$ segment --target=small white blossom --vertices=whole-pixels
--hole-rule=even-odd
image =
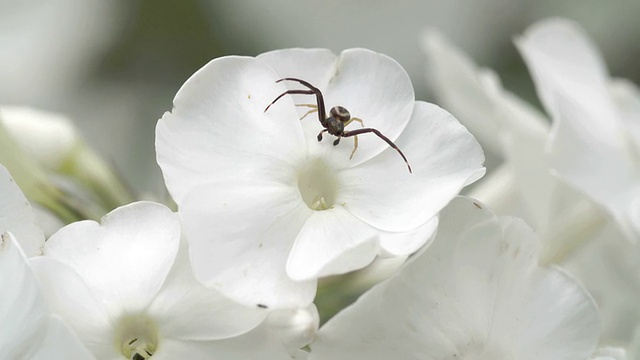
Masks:
[[[484,360],[507,359],[530,360],[549,359],[586,359],[595,351],[600,329],[596,304],[585,290],[566,273],[557,268],[539,266],[537,262],[540,245],[536,235],[519,219],[498,217],[478,203],[466,198],[458,198],[442,211],[438,234],[432,246],[409,261],[399,273],[365,293],[357,302],[334,317],[320,329],[317,340],[311,346],[310,359],[465,359]]]
[[[296,308],[308,305],[314,297],[317,277],[343,273],[364,267],[378,255],[405,256],[424,245],[436,229],[438,212],[466,185],[474,181],[484,173],[482,151],[473,137],[447,112],[431,104],[415,101],[410,79],[400,65],[389,57],[362,49],[347,50],[337,56],[326,49],[292,49],[262,54],[256,58],[234,56],[215,59],[192,76],[176,95],[172,112],[164,115],[157,125],[156,149],[167,186],[178,205],[190,246],[194,270],[199,280],[246,304],[262,303],[272,308]],[[284,76],[304,79],[322,91],[327,112],[333,106],[342,105],[355,117],[362,119],[364,126],[377,129],[401,149],[413,169],[411,174],[397,151],[373,134],[360,135],[358,148],[350,159],[354,146],[354,138],[344,138],[338,146],[332,146],[334,137],[327,134],[321,142],[315,140],[322,128],[316,113],[299,120],[310,108],[295,105],[315,103],[315,96],[285,96],[265,111],[278,95],[289,89],[306,89],[296,82],[275,83]],[[361,128],[355,121],[346,130]]]

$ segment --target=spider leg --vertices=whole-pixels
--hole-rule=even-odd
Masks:
[[[318,106],[314,104],[297,104],[294,106],[302,106],[311,108],[310,110],[303,115],[300,119],[301,120],[303,120],[308,115],[318,111]]]
[[[323,138],[322,134],[328,131],[327,129],[324,129],[318,134],[317,139],[319,143]]]
[[[358,137],[357,135],[353,135],[354,139],[354,147],[349,158],[350,160],[352,159],[355,152],[358,146]]]
[[[323,95],[320,90],[312,85],[308,82],[304,80],[296,78],[283,78],[276,81],[278,83],[284,81],[294,81],[299,83],[308,88],[310,92],[306,92],[305,94],[313,94],[316,96],[316,100],[318,109],[318,115],[320,123],[325,127],[325,119],[327,118],[326,113]]]
[[[264,112],[266,112],[270,107],[272,105],[278,101],[280,99],[286,95],[291,94],[313,95],[315,93],[311,90],[287,90],[274,99],[265,109]]]
[[[342,137],[348,137],[355,136],[360,134],[369,133],[373,133],[383,140],[391,147],[397,151],[401,156],[405,162],[407,166],[410,173],[412,173],[412,170],[405,156],[399,148],[389,139],[376,129],[372,128],[363,128],[350,131],[345,131],[342,135]]]
[[[360,123],[363,128],[364,126],[364,124],[362,119],[354,117],[351,117],[344,125],[345,127],[351,123],[351,122],[355,121]]]

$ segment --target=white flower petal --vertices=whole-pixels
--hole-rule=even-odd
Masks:
[[[298,158],[303,155],[306,144],[296,111],[290,99],[286,97],[279,101],[280,106],[273,106],[265,113],[265,108],[281,93],[286,90],[284,84],[277,84],[278,75],[265,63],[254,58],[234,57],[225,57],[213,60],[193,75],[181,88],[174,99],[174,107],[171,113],[167,113],[159,120],[156,130],[157,160],[162,169],[168,189],[179,205],[187,190],[193,187],[213,180],[251,178],[268,178],[274,174],[273,166],[282,167],[297,163]]]
[[[539,22],[530,27],[522,36],[516,39],[516,44],[529,68],[540,99],[555,121],[558,115],[559,95],[570,98],[579,103],[591,114],[589,125],[584,127],[590,132],[598,137],[600,141],[610,144],[617,144],[619,140],[619,132],[607,87],[608,81],[608,73],[601,57],[596,47],[578,24],[564,19],[547,19]]]
[[[207,288],[195,280],[189,260],[188,249],[185,242],[181,247],[175,263],[162,288],[148,311],[157,322],[163,333],[175,340],[212,340],[228,338],[245,333],[258,326],[267,317],[267,312],[256,306],[249,308],[222,296],[219,292]]]
[[[597,308],[592,299],[573,279],[557,269],[537,267],[537,254],[539,245],[533,232],[521,221],[499,219],[489,211],[467,199],[460,198],[453,201],[441,214],[438,236],[431,247],[409,261],[400,273],[364,294],[356,303],[331,319],[320,331],[317,340],[311,346],[312,350],[309,359],[417,359],[421,358],[444,359],[455,358],[468,359],[585,359],[594,351],[599,335]]]
[[[629,215],[631,211],[634,201],[640,201],[640,179],[636,171],[636,165],[630,157],[618,149],[605,143],[585,125],[585,119],[591,119],[592,115],[585,107],[565,97],[558,108],[560,120],[556,123],[550,150],[551,154],[550,164],[556,170],[558,175],[583,192],[599,204],[605,207],[621,226],[628,238],[637,239],[633,224],[640,224],[640,219],[630,219]]]
[[[315,293],[315,281],[295,282],[286,275],[285,266],[289,252],[300,229],[312,212],[301,200],[297,190],[281,184],[257,182],[239,182],[230,187],[204,185],[187,194],[183,200],[180,215],[183,221],[185,234],[190,245],[190,252],[193,269],[198,280],[221,291],[227,296],[248,306],[265,305],[270,308],[283,308],[305,306],[311,302]]]
[[[18,239],[23,250],[27,256],[35,256],[40,254],[45,241],[43,232],[38,224],[35,214],[29,203],[5,167],[0,164],[0,197],[3,201],[0,201],[0,234],[9,231]]]
[[[350,49],[343,51],[338,58],[326,50],[318,49],[288,49],[263,54],[258,58],[266,61],[275,68],[280,77],[297,77],[310,83],[322,91],[327,117],[331,108],[335,106],[344,106],[352,116],[363,120],[364,126],[376,128],[392,140],[396,139],[403,130],[409,120],[415,98],[410,79],[399,63],[389,57],[366,49]],[[317,114],[310,114],[302,122],[311,153],[329,158],[340,167],[353,166],[365,161],[383,150],[387,145],[379,139],[372,139],[368,136],[360,136],[360,144],[352,160],[348,160],[352,150],[351,141],[344,140],[344,144],[334,147],[331,142],[336,138],[325,134],[326,139],[319,143],[314,140],[322,129]],[[294,99],[296,104],[315,104],[315,97],[308,95],[295,95]],[[307,89],[294,82],[286,82],[289,89]],[[346,130],[358,129],[361,124],[354,122]],[[309,108],[299,107],[298,112],[303,115]],[[313,69],[307,64],[316,65]]]
[[[306,81],[320,89],[325,89],[331,78],[334,74],[334,70],[336,63],[338,57],[328,49],[314,49],[292,48],[272,51],[260,54],[256,58],[265,62],[277,72],[278,76],[298,78]],[[314,97],[307,95],[293,95],[294,100],[303,100],[295,103],[303,103],[316,102]],[[295,82],[282,82],[290,89],[301,89],[300,84]],[[308,108],[301,108],[300,111],[302,115],[307,112]]]
[[[379,252],[377,241],[377,232],[367,224],[356,218],[339,205],[331,209],[314,212],[308,219],[300,231],[292,248],[286,265],[287,273],[291,279],[301,281],[329,275],[340,274],[361,268],[369,264]],[[340,238],[339,242],[334,240]]]
[[[609,89],[622,123],[627,131],[628,143],[634,153],[636,160],[640,160],[640,90],[635,84],[628,80],[622,79],[613,79],[609,85]]]
[[[630,300],[636,299],[640,291],[640,243],[631,243],[620,234],[618,228],[611,224],[597,237],[586,243],[565,260],[562,265],[584,285],[587,290],[591,293],[598,304],[603,330],[601,336],[601,344],[629,344],[632,340],[635,329],[640,323],[640,302]]]
[[[423,45],[428,61],[428,82],[434,87],[440,104],[454,114],[458,120],[466,126],[472,134],[478,138],[484,149],[498,155],[503,154],[500,147],[499,128],[495,114],[495,107],[494,100],[487,93],[485,86],[481,80],[481,76],[489,76],[489,70],[479,70],[470,58],[451,44],[441,35],[434,31],[428,31],[424,37]]]
[[[41,285],[44,294],[52,313],[64,319],[67,324],[73,328],[84,345],[98,358],[115,358],[117,354],[114,344],[114,335],[111,330],[112,326],[105,306],[80,276],[73,269],[58,261],[45,257],[31,258],[31,264]]]
[[[420,247],[424,246],[432,241],[437,230],[438,223],[439,221],[437,216],[429,221],[417,228],[407,232],[398,232],[394,233],[381,231],[379,234],[379,238],[380,246],[384,252],[382,256],[406,256],[412,254],[417,251]]]
[[[91,221],[83,221],[71,224],[61,229],[48,240],[44,248],[45,256],[53,258],[66,264],[78,272],[105,303],[115,307],[116,312],[124,308],[133,311],[145,308],[155,296],[162,285],[175,259],[180,241],[180,226],[177,216],[163,205],[147,202],[138,202],[121,207],[104,216],[101,224]]]
[[[3,233],[0,239],[0,288],[3,292],[0,296],[0,349],[0,359],[50,359],[54,358],[75,359],[89,359],[93,358],[70,328],[59,318],[50,314],[40,287],[25,255],[14,237],[9,233]]]
[[[405,154],[413,169],[412,175],[407,170],[406,165],[395,150],[389,147],[384,152],[359,166],[343,170],[340,175],[341,183],[337,203],[345,203],[345,207],[354,215],[376,228],[387,231],[396,232],[413,230],[435,216],[467,184],[478,179],[484,172],[484,154],[474,137],[446,111],[434,105],[422,102],[417,102],[410,122],[401,136],[397,139],[396,144]]]
[[[267,326],[263,325],[246,334],[226,340],[189,342],[187,341],[177,341],[167,338],[162,347],[153,356],[153,360],[159,359],[161,360],[186,359],[190,358],[201,359],[214,359],[237,360],[255,359],[266,360],[290,360],[291,358],[276,335],[270,332]]]
[[[25,255],[20,248],[15,238],[9,233],[2,233],[0,237],[0,299],[0,352],[0,358],[19,358],[30,351],[30,347],[42,340],[45,334],[46,318],[47,314],[46,305],[37,282],[29,266]]]
[[[81,342],[77,335],[66,325],[60,317],[54,316],[49,316],[49,325],[47,329],[47,333],[41,345],[32,357],[34,360],[38,359],[45,360],[53,359],[78,360],[96,359]]]

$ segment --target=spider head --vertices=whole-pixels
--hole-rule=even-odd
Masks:
[[[349,111],[345,108],[341,106],[333,106],[330,111],[330,115],[336,119],[342,122],[346,122],[350,120],[351,117]]]

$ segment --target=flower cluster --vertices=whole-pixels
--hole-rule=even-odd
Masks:
[[[594,45],[576,24],[559,18],[537,23],[516,40],[549,118],[504,89],[493,71],[480,68],[437,33],[427,33],[424,42],[432,84],[446,109],[416,99],[409,76],[393,58],[364,49],[348,49],[337,55],[325,49],[286,49],[249,57],[231,56],[214,59],[187,80],[156,127],[156,156],[173,203],[139,201],[64,117],[22,108],[0,107],[0,202],[0,358],[109,359],[401,359],[632,359],[640,354],[640,304],[632,298],[640,288],[640,108],[640,91],[628,81],[610,79]],[[504,163],[483,178],[485,156],[480,144]],[[468,197],[459,195],[467,185],[475,183]]]

